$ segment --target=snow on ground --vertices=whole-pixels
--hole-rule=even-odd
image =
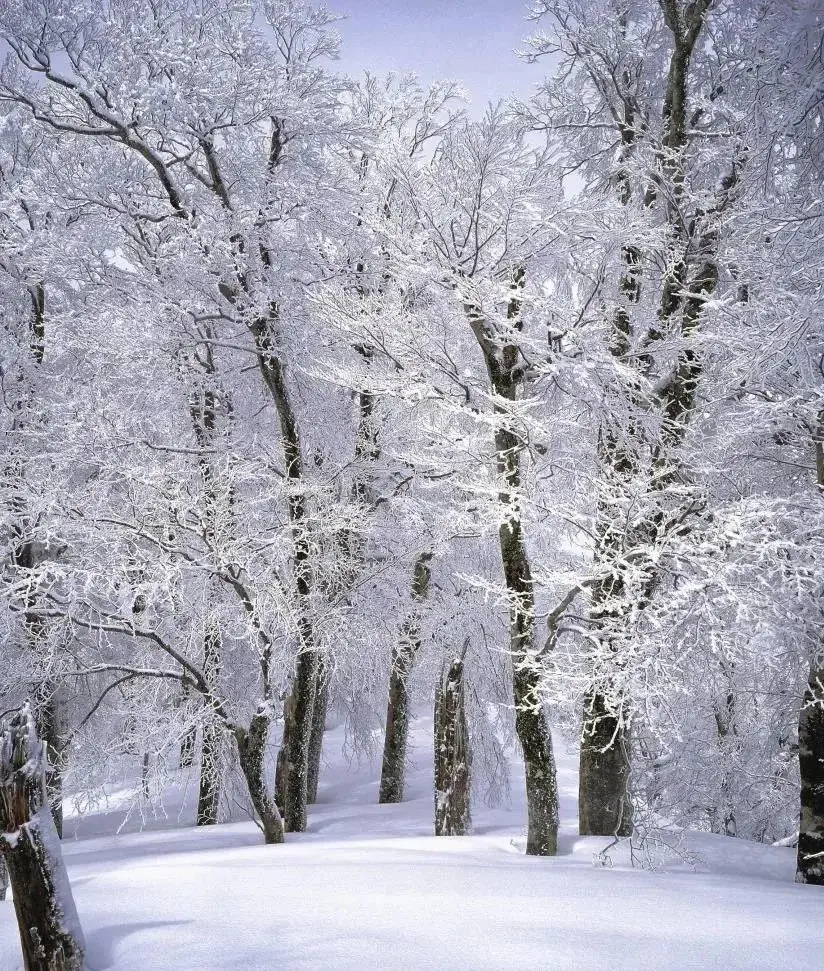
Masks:
[[[609,841],[576,836],[574,760],[558,746],[563,819],[560,855],[552,860],[525,857],[522,777],[513,772],[513,806],[508,809],[477,809],[472,838],[431,837],[431,720],[415,722],[408,800],[398,806],[377,806],[377,765],[349,768],[341,757],[342,729],[328,731],[319,804],[311,809],[309,833],[289,836],[286,846],[265,847],[253,823],[233,823],[200,830],[170,820],[161,828],[115,836],[94,833],[114,830],[116,813],[88,816],[76,825],[78,836],[63,845],[88,948],[90,971],[328,971],[531,971],[672,969],[686,971],[824,968],[824,889],[793,884],[794,850],[693,833],[684,843],[699,859],[694,869],[675,861],[654,872],[628,866],[623,854],[613,856],[613,868],[593,867],[593,856]],[[0,971],[17,971],[21,962],[12,903],[0,903]]]

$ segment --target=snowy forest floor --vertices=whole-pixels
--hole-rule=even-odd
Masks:
[[[824,967],[824,890],[793,884],[794,851],[697,833],[687,834],[681,847],[694,857],[692,866],[672,855],[653,872],[630,866],[626,849],[611,853],[611,867],[594,867],[593,859],[608,840],[577,837],[575,759],[557,739],[562,819],[560,855],[550,860],[523,856],[525,826],[520,765],[513,765],[511,806],[474,809],[474,836],[436,839],[432,834],[431,721],[415,720],[406,802],[395,806],[377,806],[378,766],[375,762],[350,767],[343,755],[343,729],[327,731],[318,805],[311,808],[308,833],[289,836],[285,846],[266,847],[251,821],[200,829],[185,824],[193,814],[170,815],[164,827],[112,836],[123,814],[108,812],[68,821],[64,852],[87,940],[89,971],[297,971],[301,969],[428,971],[642,969],[807,969]],[[0,903],[0,971],[17,971],[21,962],[12,902]]]

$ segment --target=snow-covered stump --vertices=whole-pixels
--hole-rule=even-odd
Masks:
[[[47,763],[44,746],[38,738],[31,709],[26,705],[0,726],[0,850],[8,869],[26,971],[84,971],[84,943],[47,795],[46,784]]]
[[[455,659],[438,685],[436,692],[434,714],[435,792],[435,835],[468,835],[471,831],[470,783],[471,757],[464,700],[463,659]]]

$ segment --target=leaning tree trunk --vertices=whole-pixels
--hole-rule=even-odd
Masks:
[[[384,746],[379,794],[379,804],[400,803],[403,798],[410,711],[409,679],[420,644],[418,618],[414,608],[413,613],[404,624],[399,641],[393,652],[390,671]],[[413,573],[412,588],[412,599],[416,605],[424,601],[428,593],[431,573],[428,564],[432,557],[432,553],[422,553],[416,560]]]
[[[31,710],[26,706],[4,724],[0,738],[0,850],[8,867],[26,971],[83,971],[85,947],[46,792],[46,764],[45,746],[38,738]]]
[[[437,686],[434,709],[435,813],[435,835],[468,835],[471,831],[470,779],[471,767],[471,752],[464,702],[463,659],[455,658]]]
[[[244,776],[252,803],[260,821],[265,843],[271,844],[284,842],[284,825],[277,806],[268,792],[265,779],[265,761],[269,722],[268,715],[259,711],[252,717],[248,731],[237,727],[234,731],[237,748],[239,763]]]

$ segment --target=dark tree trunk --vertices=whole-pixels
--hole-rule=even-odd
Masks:
[[[321,661],[318,666],[318,680],[316,688],[309,747],[307,789],[307,800],[309,804],[314,804],[317,800],[323,742],[329,697],[329,678],[325,663]]]
[[[248,732],[237,727],[234,731],[240,766],[245,778],[252,803],[259,818],[264,835],[264,839],[267,844],[280,843],[284,842],[284,825],[277,807],[268,792],[265,779],[265,758],[269,724],[268,716],[257,712],[252,718]]]
[[[213,719],[207,716],[202,729],[202,741],[198,798],[196,817],[196,826],[213,825],[217,823],[221,790],[222,768],[222,732]]]
[[[312,574],[307,498],[304,488],[303,463],[299,429],[285,377],[285,371],[277,340],[277,329],[280,319],[280,307],[274,300],[270,305],[268,315],[257,318],[249,325],[255,342],[260,373],[273,400],[278,417],[287,479],[289,483],[288,508],[293,540],[293,571],[298,611],[298,656],[290,694],[292,703],[285,706],[282,768],[285,828],[291,832],[302,832],[306,829],[307,810],[309,751],[317,677],[318,657],[315,646],[311,604]],[[270,256],[264,250],[264,262],[270,266]]]
[[[65,704],[64,693],[59,686],[51,680],[45,680],[37,690],[36,721],[39,737],[45,742],[48,761],[46,775],[48,797],[56,830],[61,839],[63,834],[63,776],[66,764],[66,745]]]
[[[801,786],[800,799],[800,818],[796,881],[824,886],[824,665],[812,663],[799,715],[799,765]],[[820,498],[824,500],[824,410],[819,415],[815,444],[816,477]]]
[[[413,612],[404,624],[399,641],[393,652],[390,672],[384,746],[379,794],[379,804],[397,803],[403,800],[406,758],[410,713],[409,679],[420,644],[420,638],[417,613]],[[415,604],[420,604],[428,595],[430,572],[428,564],[431,559],[431,553],[423,553],[417,559],[414,567],[412,585],[412,599]]]
[[[292,697],[290,692],[284,701],[283,722],[283,731],[280,746],[276,758],[276,765],[274,789],[274,799],[282,815],[285,811],[286,801],[286,779],[287,771],[286,766],[287,752],[290,747],[289,735],[293,721],[288,709],[292,702]]]
[[[291,692],[291,704],[285,707],[285,717],[290,719],[288,730],[284,729],[284,790],[285,800],[284,823],[287,832],[302,832],[306,830],[307,816],[309,756],[309,745],[313,726],[314,704],[317,673],[317,656],[314,652],[304,651],[299,654]]]
[[[198,802],[196,820],[198,826],[211,825],[217,823],[222,775],[222,745],[223,735],[214,710],[207,706],[203,718]],[[220,674],[222,655],[222,646],[220,628],[216,619],[211,613],[207,616],[204,632],[204,673],[209,682],[215,684]]]
[[[84,971],[84,944],[52,816],[46,797],[46,762],[42,743],[38,739],[32,716],[27,706],[3,726],[0,750],[0,850],[8,867],[26,971]]]
[[[535,662],[534,587],[523,529],[521,502],[521,474],[520,455],[525,441],[509,426],[506,406],[495,406],[500,424],[494,436],[497,465],[502,484],[499,499],[502,514],[499,541],[504,580],[509,600],[510,654],[513,666],[513,694],[516,732],[523,752],[528,816],[527,855],[555,855],[557,851],[558,807],[555,764],[550,731],[544,716],[540,699],[541,671]],[[501,341],[477,307],[470,305],[465,308],[470,325],[482,351],[492,387],[496,395],[507,401],[517,401],[525,377],[518,344]],[[520,268],[514,272],[507,315],[510,326],[516,331],[522,330],[521,305],[525,274]]]
[[[628,752],[628,742],[622,722],[608,707],[603,695],[591,691],[584,701],[584,724],[581,741],[579,785],[579,835],[616,836],[629,836],[632,832],[632,806],[628,791],[630,762]]]
[[[406,755],[410,712],[407,680],[413,664],[415,648],[412,643],[403,640],[393,651],[390,673],[384,743],[379,794],[379,804],[399,803],[403,800]]]
[[[0,902],[5,901],[8,885],[8,872],[2,851],[0,851]]]
[[[798,842],[796,882],[824,885],[824,667],[812,667],[799,714],[799,764],[801,784],[799,838]]]
[[[470,779],[471,775],[471,750],[464,704],[463,659],[456,658],[436,688],[434,715],[435,807],[435,835],[468,835],[471,831]]]
[[[194,761],[194,757],[196,746],[197,730],[197,726],[190,726],[186,730],[181,741],[179,759],[179,768],[183,769],[191,767]]]
[[[730,758],[737,755],[736,698],[733,678],[734,668],[722,661],[722,670],[727,678],[727,689],[723,699],[717,698],[714,705],[714,713],[718,737],[719,759],[721,766],[720,791],[720,806],[711,812],[711,827],[713,832],[732,837],[737,837],[737,825],[730,767]]]
[[[514,518],[500,526],[500,544],[505,578],[510,597],[510,649],[513,665],[513,689],[515,708],[515,726],[524,759],[528,817],[527,855],[555,855],[557,851],[558,807],[555,764],[551,736],[540,702],[540,674],[529,657],[534,641],[534,599],[533,584],[519,519]],[[504,453],[506,463],[517,462],[508,449]],[[498,439],[510,433],[498,434]]]
[[[141,783],[141,792],[142,798],[146,799],[150,796],[149,781],[150,755],[148,751],[145,751],[142,758]]]
[[[190,410],[196,439],[202,451],[199,462],[205,490],[206,532],[209,546],[216,552],[218,548],[218,517],[221,506],[233,515],[233,497],[231,489],[222,488],[220,476],[209,457],[209,452],[214,450],[218,427],[218,400],[222,400],[231,415],[231,400],[223,388],[218,395],[214,380],[217,372],[210,343],[203,346],[201,363],[208,377],[193,395]],[[215,712],[207,703],[202,724],[198,801],[195,822],[199,826],[212,825],[217,822],[223,769],[222,760],[223,733]],[[203,636],[203,670],[208,683],[216,685],[220,676],[222,661],[222,644],[220,627],[215,608],[218,598],[218,582],[213,577],[207,591],[207,602]],[[194,757],[197,730],[194,726],[184,739],[181,751],[181,767],[191,765]]]

